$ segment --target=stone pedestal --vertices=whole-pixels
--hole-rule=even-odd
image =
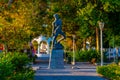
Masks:
[[[64,69],[64,57],[63,59],[64,50],[59,50],[53,49],[51,52],[49,64],[49,69]]]

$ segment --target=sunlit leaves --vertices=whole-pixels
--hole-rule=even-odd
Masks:
[[[5,43],[9,46],[7,47],[11,46],[11,48],[15,48],[19,47],[20,49],[20,45],[23,43],[29,41],[24,39],[29,38],[30,34],[30,29],[29,22],[31,11],[30,9],[31,5],[27,6],[29,5],[25,4],[25,2],[19,1],[17,3],[17,1],[13,3],[12,4],[9,8],[9,10],[7,7],[2,10],[2,13],[0,13],[0,25],[2,26],[1,29],[0,35],[1,39],[2,44],[3,43]],[[4,4],[7,4],[3,2],[3,3],[0,2],[3,7],[4,7]],[[19,3],[19,7],[18,5]]]
[[[105,4],[103,6],[104,10],[108,12],[112,12],[117,11],[117,12],[120,11],[120,6],[119,8],[120,4],[120,0],[101,0],[102,4]]]
[[[119,14],[118,16],[120,9],[120,1],[118,0],[14,0],[14,1],[10,6],[6,5],[8,4],[8,0],[0,0],[0,38],[2,34],[2,37],[3,41],[9,42],[10,40],[11,44],[15,44],[18,45],[15,43],[21,42],[21,43],[25,41],[26,42],[30,40],[30,35],[32,39],[33,38],[39,36],[40,34],[47,35],[49,38],[51,35],[52,29],[52,25],[51,25],[54,18],[53,19],[53,14],[58,13],[60,16],[63,22],[62,29],[63,27],[63,31],[68,35],[66,36],[71,36],[71,34],[75,34],[75,35],[80,37],[81,38],[87,38],[94,35],[95,33],[95,27],[98,27],[98,23],[96,23],[100,20],[104,21],[105,23],[105,30],[109,30],[111,33],[119,30],[118,25],[119,27]],[[111,28],[113,29],[113,25],[114,26],[118,27],[113,30],[112,31]],[[42,25],[47,25],[47,27],[45,27]],[[111,12],[115,14],[112,15]],[[11,42],[13,40],[16,42]],[[117,35],[117,32],[114,34]],[[113,16],[113,15],[115,15],[117,16]],[[110,28],[108,29],[106,29],[106,28]],[[115,18],[118,17],[117,19]],[[106,34],[108,33],[107,31]]]

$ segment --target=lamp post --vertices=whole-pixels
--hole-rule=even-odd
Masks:
[[[101,41],[100,39],[101,45],[101,66],[103,66],[103,53],[102,48],[103,50],[103,46],[102,42],[103,44],[102,39],[102,31],[104,26],[104,22],[99,22],[100,34]]]
[[[73,60],[72,65],[75,65],[75,35],[73,35]]]

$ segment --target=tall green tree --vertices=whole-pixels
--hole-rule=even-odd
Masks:
[[[120,17],[120,11],[119,7],[120,5],[120,1],[118,0],[113,0],[115,1],[109,0],[62,0],[57,1],[55,0],[24,0],[26,1],[20,0],[13,0],[12,2],[8,2],[12,0],[0,0],[0,37],[1,42],[8,44],[8,46],[17,47],[21,46],[25,43],[29,41],[33,38],[38,36],[41,34],[50,37],[52,32],[52,28],[53,14],[58,13],[62,19],[63,23],[63,30],[66,34],[67,36],[71,36],[71,37],[68,37],[72,40],[72,35],[76,35],[76,41],[78,48],[83,47],[85,48],[86,46],[86,41],[89,41],[91,45],[91,46],[95,46],[95,42],[99,45],[99,30],[98,21],[104,21],[105,25],[104,29],[103,30],[103,40],[105,44],[110,44],[108,45],[113,46],[113,43],[118,45],[119,47],[119,34],[120,27],[119,29]],[[83,46],[80,45],[83,44]]]
[[[115,14],[119,12],[119,4],[117,3],[120,3],[120,1],[116,0],[114,1],[108,0],[110,1],[102,0],[90,0],[92,1],[86,0],[76,0],[78,4],[79,8],[77,12],[78,16],[77,18],[79,19],[77,20],[79,25],[80,25],[79,29],[81,30],[77,31],[80,33],[80,36],[85,36],[85,35],[87,36],[83,38],[89,38],[87,37],[91,36],[95,34],[95,28],[98,28],[98,21],[104,21],[105,25],[104,34],[105,34],[104,41],[106,41],[106,40],[110,34],[106,34],[106,32],[108,32],[107,30],[111,31],[115,30],[113,28],[115,27],[111,26],[111,22],[113,25],[112,19],[111,21],[110,16],[115,20],[114,18],[115,18],[119,19],[116,17],[119,17],[119,15],[115,17],[111,16],[110,13],[111,15],[111,11],[114,15]],[[117,24],[114,25],[116,25],[120,22],[118,21],[117,20]],[[84,30],[84,34],[82,34],[83,32]],[[86,35],[91,34],[88,36]],[[98,34],[96,37],[99,36]],[[100,39],[95,39],[98,40]],[[109,27],[110,26],[112,27]],[[85,28],[86,27],[88,28]]]

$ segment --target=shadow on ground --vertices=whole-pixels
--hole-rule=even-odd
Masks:
[[[35,75],[34,80],[108,80],[97,76],[36,76]]]

